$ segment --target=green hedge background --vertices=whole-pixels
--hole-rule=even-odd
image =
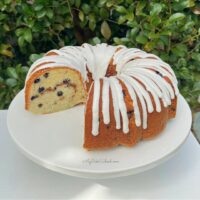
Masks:
[[[19,90],[23,88],[25,76],[29,67],[33,61],[42,56],[42,53],[54,48],[59,48],[65,45],[79,45],[85,42],[96,44],[101,42],[105,42],[116,45],[123,44],[129,47],[137,47],[149,52],[156,54],[173,67],[179,81],[179,87],[182,93],[193,108],[197,108],[199,104],[197,100],[200,92],[200,2],[193,0],[176,0],[172,1],[168,0],[159,1],[155,0],[148,1],[120,0],[1,0],[0,3],[0,102],[0,109],[7,108],[10,102]]]

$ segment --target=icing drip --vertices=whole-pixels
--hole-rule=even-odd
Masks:
[[[171,105],[171,100],[175,98],[178,94],[177,81],[176,77],[170,66],[155,55],[147,53],[137,48],[128,48],[124,46],[111,46],[103,43],[93,46],[85,43],[81,47],[73,46],[64,47],[59,50],[51,50],[42,58],[33,63],[27,75],[26,82],[32,74],[39,70],[47,68],[64,67],[68,67],[76,70],[80,72],[85,82],[88,81],[87,73],[87,69],[91,72],[94,82],[92,113],[92,135],[97,136],[99,132],[99,113],[102,112],[104,124],[110,124],[110,96],[112,97],[114,116],[116,124],[116,129],[122,129],[125,134],[129,132],[129,122],[127,110],[122,89],[122,83],[124,84],[132,100],[135,123],[137,127],[143,126],[141,127],[146,130],[148,123],[148,114],[154,111],[161,112],[161,101],[165,107]],[[111,61],[116,66],[117,76],[105,77],[108,68]],[[100,94],[102,94],[102,111],[99,110]],[[101,87],[100,80],[102,83],[102,89]],[[155,106],[153,106],[153,99]]]
[[[94,54],[92,46],[88,44],[83,44],[82,52],[84,57],[87,61],[87,67],[92,74],[92,77],[94,81],[95,79],[95,65]]]
[[[124,83],[131,97],[133,104],[134,110],[135,122],[136,126],[141,126],[141,118],[139,109],[138,105],[137,98],[136,94],[133,88],[129,82],[124,78],[122,77],[124,76],[119,76],[118,78]]]
[[[108,78],[104,77],[103,80],[102,96],[102,109],[104,124],[109,124],[110,122],[110,118],[109,103],[109,82]]]
[[[157,60],[149,58],[147,59],[148,58],[143,59],[139,58],[141,59],[132,60],[127,63],[124,67],[124,71],[125,70],[128,68],[131,69],[129,68],[138,67],[147,68],[151,68],[155,70],[159,70],[161,73],[161,74],[163,73],[170,77],[170,79],[174,80],[175,83],[177,83],[177,81],[174,73],[170,67],[169,65],[164,62],[160,60]]]
[[[115,82],[112,80],[114,79],[110,77],[109,80],[111,90],[113,105],[114,110],[114,114],[116,125],[116,129],[120,129],[121,128],[120,117],[120,113],[118,101],[119,101],[118,98],[118,97],[115,85],[114,86]]]
[[[92,113],[92,133],[94,136],[98,135],[99,129],[99,107],[100,91],[100,80],[95,80],[94,83],[94,92],[95,90],[93,98]]]
[[[155,88],[155,87],[152,83],[152,81],[148,79],[144,76],[139,74],[135,74],[131,76],[139,80],[145,87],[148,92],[151,93],[152,97],[153,96],[154,101],[156,105],[156,110],[157,112],[161,112],[161,107],[159,97],[160,96],[156,94],[156,90],[155,92],[154,89],[157,90],[157,88]],[[162,96],[161,94],[160,97]]]
[[[110,82],[112,82],[113,86],[114,87],[115,87],[114,91],[112,92],[116,92],[115,96],[117,96],[117,101],[113,98],[115,102],[115,104],[118,104],[117,109],[119,109],[120,112],[122,117],[123,127],[122,129],[124,133],[128,133],[129,131],[128,122],[128,118],[126,106],[124,100],[122,89],[122,87],[117,78],[115,77],[110,77]],[[119,126],[115,127],[118,128],[118,127]]]
[[[134,48],[130,49],[126,48],[123,48],[121,49],[115,53],[114,58],[113,56],[113,60],[114,62],[112,63],[116,65],[116,70],[119,74],[120,73],[122,68],[124,64],[132,59],[133,59],[138,56],[137,55],[136,53],[138,52],[142,52],[141,50]]]
[[[143,90],[145,90],[141,88],[141,89],[140,91],[140,87],[138,87],[137,82],[138,81],[136,81],[132,78],[130,76],[124,75],[120,75],[123,77],[128,81],[133,88],[139,99],[141,104],[142,110],[142,114],[143,118],[142,122],[143,124],[143,128],[146,129],[147,127],[147,108],[143,94],[142,94],[141,90]],[[150,107],[151,107],[149,102],[146,98],[147,103],[148,103],[147,105],[149,105],[149,110],[151,111]]]
[[[150,70],[138,69],[134,69],[134,72],[127,72],[128,75],[134,75],[136,71],[137,72],[143,75],[144,75],[149,78],[153,81],[155,82],[162,92],[163,100],[164,104],[166,107],[171,104],[171,101],[170,94],[167,87],[168,85],[168,83],[162,78],[161,77]]]

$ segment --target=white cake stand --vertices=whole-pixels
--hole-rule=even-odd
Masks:
[[[28,112],[24,108],[24,91],[21,91],[14,99],[9,107],[7,121],[9,131],[12,138],[21,151],[31,160],[40,165],[51,170],[65,174],[79,177],[90,178],[110,178],[135,174],[154,167],[160,164],[175,154],[178,148],[184,143],[190,132],[192,118],[190,109],[183,97],[179,94],[178,101],[177,115],[175,119],[169,121],[165,130],[158,136],[151,140],[141,142],[133,148],[119,147],[110,150],[96,151],[87,151],[82,148],[84,127],[84,106],[78,106],[68,110],[52,114],[44,115],[34,115]]]

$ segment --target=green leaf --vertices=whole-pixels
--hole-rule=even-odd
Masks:
[[[31,54],[29,58],[31,62],[35,62],[35,61],[43,56],[42,54]]]
[[[84,21],[84,13],[81,11],[79,11],[79,19],[82,21]]]
[[[91,14],[88,16],[89,20],[89,28],[93,31],[94,30],[96,26],[96,22],[94,14]]]
[[[156,4],[153,4],[153,7],[151,11],[150,10],[150,15],[153,16],[158,15],[162,10],[162,4],[158,3],[154,3]]]
[[[102,25],[101,23],[101,33],[104,37],[104,38],[108,40],[111,36],[111,30],[107,22],[106,21],[103,21]]]
[[[134,15],[133,11],[129,11],[126,15],[126,19],[130,21],[132,21],[134,19]]]
[[[186,67],[187,66],[187,62],[185,58],[180,58],[178,61],[178,66],[182,67]]]
[[[127,20],[126,16],[122,15],[118,18],[118,24],[122,24]]]
[[[43,18],[46,14],[46,10],[41,10],[37,12],[37,18]]]
[[[10,87],[15,87],[17,84],[17,80],[13,78],[10,78],[6,79],[6,84]]]
[[[127,38],[125,37],[123,38],[121,38],[121,40],[123,43],[127,43],[131,41]]]
[[[157,16],[152,16],[151,21],[152,25],[156,26],[155,27],[161,23],[161,19],[156,15]]]
[[[5,5],[6,4],[9,4],[13,1],[11,0],[4,0]]]
[[[190,21],[188,22],[184,25],[183,30],[187,31],[187,30],[191,29],[192,31],[192,27],[195,25],[194,21]]]
[[[186,53],[188,49],[187,50],[187,45],[185,44],[177,44],[176,47],[178,49],[181,51],[185,52]]]
[[[0,21],[5,19],[7,16],[6,14],[2,13],[0,13]]]
[[[33,32],[37,32],[38,34],[44,30],[44,27],[40,24],[42,23],[37,22],[33,27],[32,30]]]
[[[11,58],[14,56],[11,48],[11,45],[7,44],[1,44],[0,47],[0,54]]]
[[[98,4],[101,8],[107,1],[108,0],[99,0],[98,3]]]
[[[30,6],[27,4],[22,4],[21,9],[22,7],[23,13],[23,15],[27,16],[25,15],[30,16],[33,14],[31,6]]]
[[[195,0],[182,0],[180,1],[180,0],[176,2],[175,0],[174,2],[172,1],[173,2],[172,6],[175,11],[180,11],[186,8],[187,8],[195,6]]]
[[[8,24],[4,24],[3,27],[3,28],[5,31],[6,32],[10,31],[10,26],[9,28]]]
[[[161,35],[158,33],[160,39],[166,47],[167,46],[169,45],[169,37],[166,35]]]
[[[160,31],[160,35],[166,35],[171,36],[172,35],[172,31],[170,30],[165,30],[161,32]]]
[[[4,81],[4,80],[0,75],[0,83],[3,83]]]
[[[107,1],[106,5],[109,9],[110,8],[116,4],[117,3],[113,0],[109,0],[111,1]]]
[[[32,27],[33,27],[35,23],[35,19],[29,18],[27,20],[26,18],[26,23],[28,26],[28,27],[32,29]]]
[[[11,78],[18,79],[18,75],[15,68],[11,67],[8,67],[7,70],[7,75]]]
[[[103,8],[101,8],[100,11],[100,15],[103,19],[107,19],[109,17],[109,13],[107,9]]]
[[[200,91],[200,81],[199,81],[195,83],[194,86],[194,90],[199,91]]]
[[[21,72],[25,74],[27,74],[29,70],[29,68],[25,66],[21,67]]]
[[[24,35],[24,39],[29,43],[33,42],[32,41],[32,35],[31,30],[27,28],[26,30],[25,28]]]
[[[80,7],[81,1],[82,0],[75,0],[75,5],[78,9]]]
[[[47,9],[46,16],[47,14],[48,18],[52,19],[54,14],[53,15],[53,11],[51,9]]]
[[[133,37],[138,33],[139,29],[140,28],[134,27],[136,28],[131,29],[131,34],[130,32],[131,37]]]
[[[83,4],[82,7],[83,12],[86,14],[88,14],[90,11],[90,6],[87,4]]]
[[[169,23],[172,23],[176,21],[181,20],[184,18],[185,18],[185,14],[181,13],[176,13],[172,15],[171,15],[169,19],[168,20]]]
[[[114,37],[113,40],[115,43],[115,44],[119,45],[122,44],[120,38],[116,37]]]
[[[187,46],[184,44],[179,44],[177,45],[173,48],[171,49],[174,54],[179,57],[184,57],[186,55],[187,51]]]
[[[152,32],[151,31],[148,35],[148,38],[152,39],[156,39],[160,37],[160,35],[156,33]]]
[[[141,44],[146,44],[148,40],[146,36],[143,34],[141,34],[136,37],[136,41]]]
[[[123,14],[127,12],[127,9],[123,6],[115,6],[116,11],[120,13],[124,13]]]
[[[23,35],[24,31],[24,28],[18,28],[15,32],[18,37],[21,35]]]
[[[132,4],[133,2],[133,0],[126,0],[125,2],[129,4]]]
[[[200,62],[200,53],[194,52],[191,54],[192,59],[196,60],[196,61]]]
[[[139,16],[143,14],[143,10],[146,5],[147,2],[143,1],[139,1],[137,4],[136,9],[136,15]]]
[[[94,30],[96,26],[96,22],[94,21],[89,21],[89,28],[93,31]]]
[[[144,47],[144,50],[148,52],[150,52],[153,48],[155,46],[155,42],[147,42]]]
[[[94,44],[100,44],[101,42],[101,41],[98,37],[94,37],[93,40]]]
[[[43,9],[44,6],[41,4],[36,4],[38,5],[33,5],[33,7],[35,11],[39,11],[39,10]]]
[[[55,24],[54,27],[54,29],[59,31],[59,32],[63,30],[64,30],[64,26],[61,24]]]
[[[25,46],[24,45],[24,37],[22,36],[21,35],[18,39],[18,45],[21,47]]]

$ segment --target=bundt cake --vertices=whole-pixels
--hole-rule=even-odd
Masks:
[[[25,108],[35,114],[42,114],[51,113],[70,108],[79,104],[85,104],[85,123],[84,148],[90,150],[114,147],[118,145],[132,146],[142,139],[148,139],[153,137],[160,133],[164,128],[168,120],[175,117],[178,91],[176,77],[170,66],[155,55],[148,53],[136,48],[128,48],[124,46],[112,46],[103,43],[95,46],[84,44],[80,47],[76,46],[68,46],[64,47],[59,50],[52,50],[48,52],[31,66],[26,78],[25,87]]]

